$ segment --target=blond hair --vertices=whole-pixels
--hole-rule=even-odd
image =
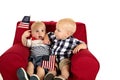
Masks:
[[[63,28],[64,29],[65,29],[71,33],[72,36],[75,32],[76,30],[76,24],[74,20],[70,18],[65,18],[60,20],[59,20],[56,25],[56,26],[60,26],[60,24]]]
[[[46,28],[45,24],[41,21],[36,21],[38,22],[34,22],[31,26],[31,30],[33,30],[35,27],[40,26],[45,28],[46,30]]]

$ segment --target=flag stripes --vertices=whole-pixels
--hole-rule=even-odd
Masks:
[[[42,68],[45,68],[50,70],[54,70],[55,68],[55,57],[56,59],[55,55],[50,55],[49,60],[50,61],[43,60],[42,64]]]
[[[29,29],[29,23],[21,22],[18,24],[18,28],[24,28]]]

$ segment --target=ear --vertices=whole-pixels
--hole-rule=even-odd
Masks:
[[[67,34],[69,36],[73,35],[72,34],[72,32],[68,31]]]

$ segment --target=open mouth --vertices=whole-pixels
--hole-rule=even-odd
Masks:
[[[41,36],[39,36],[39,39],[43,40],[43,37]]]

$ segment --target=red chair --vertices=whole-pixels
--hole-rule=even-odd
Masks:
[[[17,69],[21,67],[25,68],[25,70],[28,62],[29,50],[28,48],[23,46],[21,43],[21,37],[22,33],[27,29],[23,28],[19,28],[18,25],[21,21],[20,21],[17,23],[15,36],[13,44],[11,48],[10,48],[4,53],[3,54],[0,58],[0,72],[2,75],[4,79],[5,80],[18,80],[16,73]],[[69,80],[95,80],[96,77],[100,67],[100,65],[98,61],[95,57],[89,50],[90,49],[87,49],[79,51],[79,53],[73,55],[71,59],[71,63],[70,74]],[[83,40],[87,45],[87,41],[86,28],[85,24],[80,22],[76,22],[77,28],[77,30],[75,34],[74,33],[74,37],[79,38],[77,39]],[[46,25],[47,29],[47,31],[54,31],[56,24],[56,22],[52,21],[44,21]],[[31,21],[30,24],[31,25],[34,21]]]

